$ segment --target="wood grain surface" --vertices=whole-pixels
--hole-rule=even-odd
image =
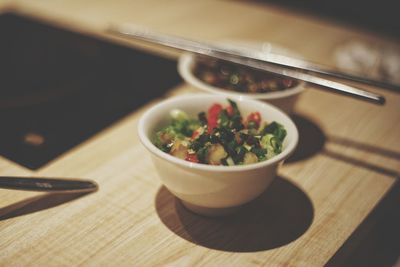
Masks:
[[[185,210],[160,182],[150,159],[137,137],[137,123],[141,113],[147,108],[163,98],[176,94],[196,93],[195,89],[183,84],[139,109],[37,171],[31,171],[0,157],[0,175],[75,177],[95,180],[101,186],[98,192],[87,195],[58,195],[6,190],[0,190],[0,266],[324,266],[353,235],[367,217],[395,185],[400,167],[400,94],[372,87],[367,89],[385,95],[387,102],[385,106],[377,106],[349,98],[310,88],[300,98],[293,118],[300,130],[300,142],[295,154],[279,169],[279,176],[262,196],[237,214],[225,218],[211,219],[195,215]],[[241,1],[128,1],[58,1],[39,0],[35,1],[1,1],[0,5],[5,9],[12,9],[21,14],[39,17],[51,22],[127,45],[137,46],[132,42],[110,36],[103,32],[110,23],[133,23],[147,26],[163,32],[204,40],[234,39],[275,43],[301,53],[307,59],[329,65],[333,64],[332,53],[337,46],[349,40],[397,47],[399,42],[346,27],[342,27],[301,15],[296,15],[274,7],[262,6]],[[174,52],[166,51],[165,56],[177,56]]]

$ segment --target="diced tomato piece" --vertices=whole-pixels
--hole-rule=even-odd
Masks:
[[[293,80],[289,79],[283,79],[282,82],[283,85],[287,88],[291,87],[293,84],[294,83]]]
[[[222,109],[222,105],[218,104],[213,104],[208,110],[208,116],[211,117],[218,117],[219,114],[223,108]]]
[[[200,135],[200,130],[196,130],[194,131],[193,132],[191,138],[193,140],[199,137]]]
[[[193,162],[195,163],[199,163],[199,159],[198,159],[196,154],[188,154],[185,159],[187,161]]]
[[[217,127],[218,122],[218,118],[219,114],[222,110],[223,109],[221,105],[219,104],[213,104],[208,110],[208,133],[211,134],[212,130],[216,127]]]
[[[234,114],[234,110],[232,106],[230,104],[226,109],[227,112],[229,116],[233,116]]]
[[[218,124],[218,120],[216,119],[209,119],[208,122],[208,134],[211,134],[214,128],[216,128]]]
[[[254,122],[257,126],[258,127],[260,126],[261,120],[261,114],[258,112],[253,112],[249,114],[247,118],[247,123],[250,122]]]

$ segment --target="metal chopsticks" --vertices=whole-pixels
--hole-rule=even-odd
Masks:
[[[336,73],[321,69],[314,65],[307,64],[303,61],[296,60],[285,56],[274,57],[267,54],[257,54],[256,52],[245,49],[236,49],[228,48],[218,45],[185,39],[180,37],[162,34],[143,28],[138,28],[131,25],[124,25],[120,26],[111,26],[108,30],[110,33],[169,47],[202,55],[212,57],[231,62],[270,72],[278,75],[285,76],[304,81],[322,88],[338,93],[350,96],[376,104],[383,105],[386,99],[383,96],[345,84],[320,77],[314,74],[315,73],[350,80],[354,80],[371,84],[371,81],[364,80],[360,77],[353,76],[348,74]]]

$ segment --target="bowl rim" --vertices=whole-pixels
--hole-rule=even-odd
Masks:
[[[268,100],[279,99],[292,96],[300,93],[305,90],[306,83],[303,81],[297,81],[300,83],[298,85],[292,88],[279,91],[264,93],[248,93],[236,92],[225,89],[218,87],[213,86],[202,81],[195,76],[192,71],[195,63],[196,55],[189,53],[183,53],[179,56],[178,63],[178,72],[185,81],[191,85],[207,92],[226,95],[232,97],[236,96],[262,100]]]
[[[232,97],[231,99],[239,103],[246,105],[254,106],[254,109],[259,111],[260,107],[271,111],[272,110],[285,120],[285,129],[291,132],[292,139],[281,153],[275,156],[270,159],[252,164],[244,165],[225,166],[223,165],[212,165],[190,162],[173,156],[167,153],[162,151],[153,144],[146,132],[146,122],[148,122],[150,118],[162,112],[165,114],[170,114],[163,112],[166,106],[176,106],[175,104],[185,101],[197,101],[202,98],[208,99],[212,99],[216,102],[226,101],[227,97],[222,95],[218,96],[211,94],[185,94],[168,98],[154,105],[145,111],[140,118],[138,125],[138,133],[141,143],[154,155],[160,158],[180,166],[197,170],[216,172],[243,171],[253,170],[269,166],[284,160],[293,153],[298,143],[299,137],[298,129],[290,117],[278,108],[270,104],[261,101],[240,97]]]

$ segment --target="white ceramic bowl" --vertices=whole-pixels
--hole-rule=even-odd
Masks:
[[[175,157],[158,149],[151,141],[156,132],[170,121],[169,112],[173,109],[180,109],[195,117],[201,111],[205,111],[214,103],[228,104],[226,97],[220,95],[204,94],[189,94],[167,99],[155,105],[147,110],[140,119],[138,127],[139,137],[142,143],[149,152],[163,184],[167,187],[170,192],[180,199],[187,208],[199,214],[213,216],[223,215],[232,212],[242,205],[252,200],[264,192],[276,175],[278,166],[294,151],[298,141],[298,132],[296,126],[287,115],[275,107],[266,103],[245,98],[232,98],[238,105],[243,117],[254,111],[259,111],[263,120],[270,122],[275,121],[280,123],[285,127],[287,134],[283,144],[283,151],[271,159],[253,164],[237,166],[215,166],[190,162]]]
[[[197,78],[193,73],[196,62],[196,55],[189,53],[183,53],[180,57],[178,63],[178,71],[182,78],[189,84],[196,88],[206,92],[225,95],[227,97],[246,97],[267,102],[281,109],[288,114],[291,114],[300,94],[305,90],[305,82],[299,81],[298,86],[288,89],[279,91],[264,93],[246,93],[236,92],[213,86]],[[240,44],[245,48],[249,48],[249,46],[254,49],[259,49],[265,52],[272,52],[289,55],[293,54],[284,49],[263,45],[259,46],[253,44],[247,45]],[[268,47],[267,50],[263,48]]]

